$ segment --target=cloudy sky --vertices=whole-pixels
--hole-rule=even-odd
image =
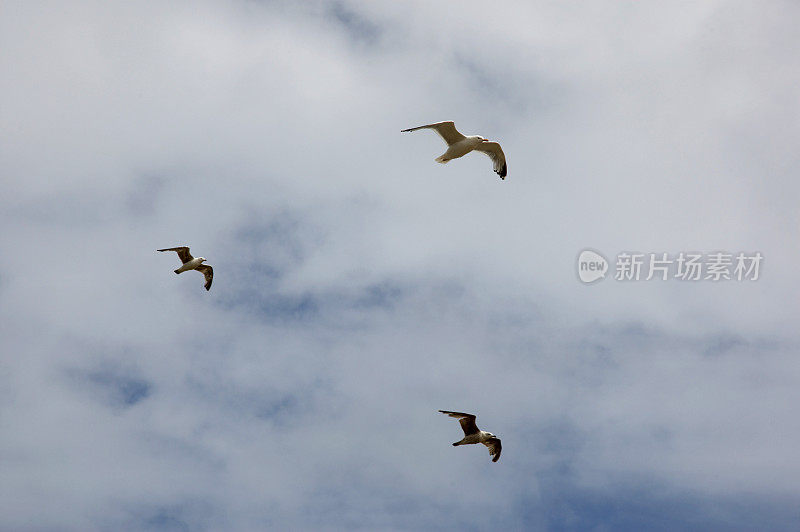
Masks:
[[[3,1],[0,32],[0,527],[4,530],[447,530],[796,529],[800,516],[800,332],[798,181],[800,6],[792,2],[503,2],[307,2],[53,2]],[[764,257],[758,281],[617,281],[612,278],[617,253],[760,252]],[[430,130],[401,135],[404,128],[451,118],[462,131],[500,141],[508,157],[508,179],[501,182],[480,153],[438,166],[445,145]],[[461,429],[436,409],[476,412],[479,426],[503,438],[503,458],[492,464],[484,446],[451,447]],[[206,293],[199,273],[173,274],[178,258],[155,249],[187,244],[215,268],[214,286]],[[578,281],[575,259],[583,248],[597,249],[612,261],[609,277],[589,286]]]

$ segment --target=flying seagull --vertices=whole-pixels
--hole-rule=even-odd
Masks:
[[[480,136],[464,136],[456,129],[453,121],[445,121],[403,130],[400,132],[409,132],[421,129],[434,129],[448,145],[447,151],[434,160],[443,164],[453,159],[461,157],[474,150],[480,151],[492,158],[494,171],[499,175],[501,179],[505,179],[507,172],[507,166],[504,153],[500,145]]]
[[[439,412],[458,419],[466,436],[461,440],[452,444],[454,446],[482,443],[489,449],[489,454],[493,457],[492,461],[497,462],[500,457],[502,447],[501,440],[491,433],[485,431],[479,430],[475,422],[476,416],[472,414],[439,410]]]
[[[207,260],[203,257],[194,258],[190,253],[189,247],[181,246],[183,247],[175,247],[156,250],[160,252],[169,251],[175,251],[182,262],[182,266],[173,271],[177,274],[190,270],[196,270],[204,274],[205,280],[205,285],[206,290],[210,290],[213,278],[213,267],[201,263]]]

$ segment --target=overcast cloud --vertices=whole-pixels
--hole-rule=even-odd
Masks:
[[[0,18],[0,490],[0,530],[509,529],[552,530],[796,529],[800,516],[800,397],[798,243],[800,88],[800,6],[792,2],[533,3],[431,2],[72,2],[4,1]],[[761,278],[756,282],[603,281],[587,287],[577,280],[575,258],[587,246],[614,260],[618,252],[762,252]],[[432,132],[399,133],[405,128],[450,118],[462,132],[500,141],[508,157],[508,179],[502,183],[479,153],[438,166],[444,146]],[[503,459],[491,464],[485,448],[449,446],[461,437],[459,426],[436,409],[476,412],[479,426],[503,438]],[[206,293],[199,273],[174,276],[178,258],[155,249],[186,244],[215,268],[214,286]]]

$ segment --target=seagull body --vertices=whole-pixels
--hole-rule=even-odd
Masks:
[[[196,269],[203,263],[206,259],[202,257],[197,257],[199,258],[194,258],[187,262],[182,265],[182,266],[175,270],[175,273],[178,274],[189,270]]]
[[[499,175],[501,179],[505,179],[507,172],[507,166],[504,152],[498,143],[490,141],[480,136],[465,136],[458,131],[452,121],[445,121],[407,129],[400,132],[409,132],[421,129],[432,129],[437,132],[448,145],[446,152],[434,160],[443,164],[453,159],[461,157],[472,151],[479,151],[492,158],[494,171]]]
[[[491,433],[486,431],[479,430],[475,422],[476,415],[458,412],[439,410],[439,412],[458,419],[461,425],[465,435],[463,439],[451,445],[455,446],[480,443],[486,446],[489,450],[489,454],[493,457],[492,462],[498,462],[502,449],[501,440]]]
[[[174,270],[174,273],[179,274],[186,271],[192,270],[196,270],[203,273],[206,281],[205,286],[206,290],[210,290],[213,278],[213,268],[209,265],[201,264],[208,259],[201,257],[194,258],[189,251],[189,247],[182,246],[156,250],[160,252],[169,251],[175,251],[183,264],[178,269]]]

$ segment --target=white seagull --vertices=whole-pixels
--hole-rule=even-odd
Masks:
[[[443,164],[453,159],[461,157],[474,150],[480,151],[492,158],[494,171],[499,175],[501,179],[505,179],[507,172],[507,166],[504,153],[500,145],[496,142],[490,141],[480,136],[465,136],[456,129],[453,121],[445,121],[402,130],[400,132],[409,132],[421,129],[434,129],[448,145],[447,151],[434,160]]]
[[[194,258],[190,253],[189,247],[182,246],[172,248],[158,249],[159,252],[170,251],[176,251],[183,265],[173,272],[177,274],[190,270],[196,270],[204,274],[205,280],[205,285],[206,290],[210,290],[213,278],[213,268],[209,265],[201,264],[207,260],[203,257]]]
[[[439,412],[458,419],[464,432],[465,437],[461,440],[451,445],[456,446],[467,444],[474,444],[481,443],[489,449],[489,454],[493,457],[492,461],[496,462],[499,460],[502,448],[500,439],[490,432],[479,430],[475,422],[476,416],[472,414],[439,410]]]

